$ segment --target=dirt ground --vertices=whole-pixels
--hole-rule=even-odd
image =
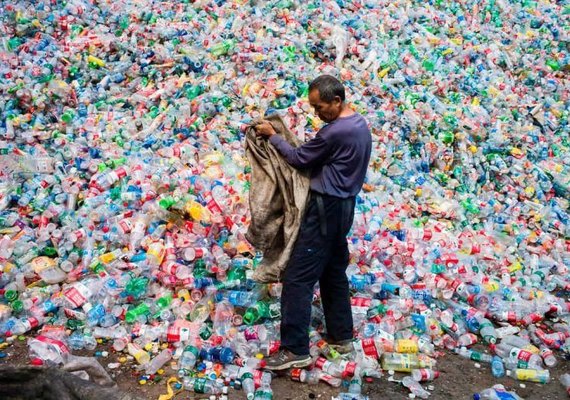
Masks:
[[[502,383],[507,389],[516,391],[518,395],[527,400],[561,400],[569,398],[559,380],[559,375],[570,371],[570,361],[558,357],[559,362],[556,368],[550,369],[551,377],[550,383],[545,385],[516,381],[507,377],[498,380],[492,376],[488,365],[483,364],[478,369],[474,362],[449,353],[438,359],[437,368],[441,373],[440,377],[432,383],[434,389],[430,398],[434,400],[454,399],[472,399],[473,394],[496,383]],[[133,397],[143,399],[158,399],[159,395],[166,393],[166,381],[168,377],[176,375],[176,371],[168,366],[160,382],[149,382],[143,386],[138,383],[139,373],[135,370],[133,362],[127,362],[115,369],[110,369],[109,364],[116,363],[124,354],[110,351],[108,357],[99,359],[101,363],[115,380],[123,391],[130,393]],[[309,385],[292,381],[286,376],[275,376],[272,385],[275,400],[303,400],[318,399],[329,400],[344,389],[342,388],[333,388],[323,383],[316,385]],[[389,376],[386,372],[383,377],[363,385],[363,392],[369,396],[370,400],[392,399],[397,400],[409,399],[407,389],[396,382],[387,381]],[[27,347],[24,341],[17,341],[1,351],[7,355],[0,359],[0,364],[24,365],[29,363]],[[172,398],[176,400],[189,399],[208,399],[207,395],[200,395],[187,391],[183,391]],[[229,400],[246,400],[243,391],[230,389]],[[89,356],[95,353],[82,351],[75,354]],[[96,351],[109,350],[108,346],[100,345]],[[396,373],[395,380],[401,379],[405,374]]]

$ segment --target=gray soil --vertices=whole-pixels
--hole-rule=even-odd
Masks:
[[[551,381],[545,385],[528,382],[520,382],[507,377],[499,379],[492,376],[488,365],[482,364],[478,369],[475,363],[450,353],[438,358],[437,367],[441,374],[438,379],[430,383],[434,387],[430,400],[457,399],[471,399],[474,393],[498,383],[503,384],[507,389],[515,391],[518,395],[527,400],[560,400],[569,398],[559,380],[559,375],[570,371],[570,361],[559,358],[557,367],[550,369]],[[168,377],[176,375],[176,371],[169,366],[165,367],[165,372],[160,381],[139,385],[139,374],[134,368],[134,363],[128,361],[115,369],[109,369],[108,364],[117,362],[124,354],[114,352],[104,345],[100,345],[97,351],[108,350],[110,356],[98,359],[117,383],[122,391],[129,393],[133,397],[143,399],[158,399],[159,395],[166,394],[166,381]],[[329,400],[344,389],[331,387],[323,383],[312,385],[294,382],[286,375],[274,377],[272,385],[275,400],[301,400],[318,399]],[[364,384],[363,391],[372,400],[390,399],[397,400],[409,399],[407,389],[398,383],[388,381],[389,374],[385,371],[383,377]],[[8,355],[0,360],[0,364],[25,365],[29,363],[27,348],[24,341],[17,341],[1,351]],[[208,395],[182,391],[172,399],[209,399]],[[229,400],[246,400],[243,391],[229,388]],[[95,352],[78,352],[78,355],[89,356]],[[395,380],[401,379],[405,374],[396,373]]]

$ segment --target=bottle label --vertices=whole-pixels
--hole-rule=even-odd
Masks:
[[[258,330],[259,332],[259,326],[250,326],[252,327],[247,327],[244,331],[244,336],[246,340],[246,341],[257,340],[259,339],[259,335]]]
[[[262,379],[262,377],[264,373],[262,370],[256,369],[258,370],[254,370],[253,375],[254,385],[256,389],[260,387],[261,387]]]
[[[515,374],[518,380],[525,381],[535,382],[540,383],[546,383],[548,379],[541,373],[544,371],[538,371],[534,369],[516,369]],[[548,370],[543,372],[548,373]]]
[[[291,379],[294,381],[301,382],[301,375],[303,370],[301,369],[293,369],[291,372]]]
[[[400,353],[417,353],[418,351],[418,345],[415,341],[408,339],[401,339],[396,342],[396,351]]]
[[[404,372],[409,372],[412,368],[412,354],[386,353],[391,355],[383,362],[383,369],[388,370],[392,370]]]
[[[133,228],[132,222],[131,222],[130,218],[126,218],[118,222],[118,224],[123,232],[126,233],[130,233]]]
[[[67,354],[70,352],[68,348],[63,342],[41,335],[40,335],[36,337],[36,340],[49,344],[53,346],[52,348],[56,350],[59,355]]]
[[[371,301],[371,299],[370,298],[360,297],[352,297],[351,300],[351,307],[370,307]]]
[[[420,381],[427,381],[432,379],[432,371],[428,369],[422,368],[418,370],[420,373]]]
[[[280,350],[279,349],[281,344],[282,343],[278,340],[274,340],[276,341],[270,341],[269,343],[268,350],[269,354],[273,354]]]
[[[154,242],[149,246],[147,251],[147,255],[153,256],[157,260],[157,264],[161,264],[163,259],[165,255],[165,249],[163,244],[159,242]]]
[[[355,362],[347,362],[344,368],[343,373],[343,378],[355,376],[354,375],[356,371],[357,365]]]
[[[220,207],[217,202],[213,199],[212,199],[208,201],[206,205],[206,208],[215,215],[219,215],[222,214],[222,211]]]
[[[374,338],[364,338],[366,339],[362,339],[362,347],[364,354],[368,356],[376,359],[379,357]]]
[[[329,361],[322,357],[319,357],[316,362],[315,365],[315,367],[321,369],[321,370],[325,370],[326,368],[330,363]]]
[[[171,275],[175,275],[176,273],[177,268],[179,264],[173,261],[171,261],[162,264],[160,269],[164,272]]]
[[[76,283],[76,284],[65,291],[64,294],[65,298],[73,305],[77,308],[84,304],[89,296],[91,295],[90,290],[86,286],[79,282]]]
[[[530,359],[533,354],[525,350],[514,348],[513,348],[510,353],[510,354],[513,358],[517,358],[526,362],[529,362]]]
[[[515,400],[518,398],[516,397],[515,397],[510,393],[502,391],[499,391],[495,390],[495,393],[498,399],[501,400]]]
[[[197,378],[194,382],[193,389],[194,387],[194,392],[199,393],[205,393],[205,388],[207,380],[203,378]]]
[[[553,351],[548,348],[544,348],[540,350],[540,354],[543,359],[547,359],[545,358],[549,357],[553,356]]]

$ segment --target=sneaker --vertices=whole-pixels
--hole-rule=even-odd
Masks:
[[[278,353],[273,356],[269,357],[266,361],[265,369],[276,371],[284,370],[291,368],[303,368],[309,366],[312,362],[310,355],[297,355],[285,349],[281,349]]]
[[[347,340],[339,341],[337,342],[332,340],[328,341],[329,345],[340,354],[347,354],[352,352],[354,348],[353,346],[354,340],[355,339],[345,339]]]

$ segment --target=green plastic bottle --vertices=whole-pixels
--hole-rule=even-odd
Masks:
[[[214,56],[218,57],[223,55],[227,55],[235,46],[235,41],[230,39],[226,40],[222,41],[224,42],[214,44],[210,49],[211,54]]]
[[[144,303],[140,303],[137,307],[128,311],[125,316],[125,321],[130,324],[134,323],[135,322],[139,319],[139,317],[147,315],[150,313],[150,309],[148,305]]]

